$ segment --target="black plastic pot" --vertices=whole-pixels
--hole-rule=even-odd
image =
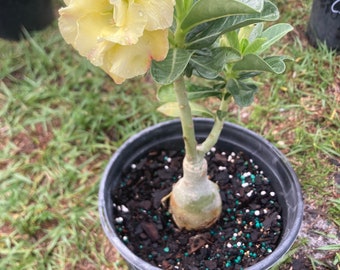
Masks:
[[[19,40],[22,36],[22,30],[24,27],[27,31],[40,30],[44,28],[52,22],[54,18],[54,14],[52,2],[51,0],[0,0],[0,37],[11,40]]]
[[[288,251],[295,240],[299,231],[302,222],[303,212],[303,205],[302,196],[298,179],[286,158],[271,144],[260,136],[255,133],[239,126],[225,122],[217,148],[233,151],[242,151],[250,155],[255,162],[260,166],[267,176],[271,179],[273,187],[278,197],[279,202],[283,210],[282,216],[284,221],[283,224],[282,236],[278,246],[271,254],[260,262],[246,269],[253,270],[266,269],[274,264]],[[180,123],[177,119],[159,124],[144,130],[127,140],[115,153],[107,166],[101,181],[99,195],[99,209],[101,224],[109,240],[126,260],[132,269],[145,269],[149,270],[160,269],[144,261],[131,252],[119,238],[115,232],[113,210],[112,193],[119,184],[121,177],[121,173],[124,168],[147,154],[150,149],[155,149],[159,148],[166,149],[183,149],[182,131]],[[204,139],[207,135],[213,124],[212,120],[199,118],[195,120],[195,128],[198,142]]]
[[[307,35],[311,44],[317,47],[318,41],[327,43],[326,44],[328,48],[336,50],[340,50],[340,0],[314,0],[313,3],[309,21],[307,28]]]

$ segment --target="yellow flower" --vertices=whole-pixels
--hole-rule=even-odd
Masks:
[[[150,66],[152,59],[159,61],[165,58],[169,49],[168,40],[168,28],[172,25],[173,15],[174,0],[64,0],[66,7],[60,9],[59,28],[62,35],[67,43],[72,45],[81,55],[86,57],[95,65],[100,67],[111,76],[116,83],[121,83],[126,79],[134,77],[146,73]]]

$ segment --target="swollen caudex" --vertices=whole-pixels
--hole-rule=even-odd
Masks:
[[[200,164],[191,164],[185,159],[183,165],[183,176],[173,187],[170,197],[170,211],[172,214],[175,222],[179,228],[184,228],[189,230],[207,228],[214,224],[220,216],[222,209],[222,203],[217,184],[209,180],[207,174],[207,163],[204,158]],[[192,179],[197,179],[196,181],[192,181]]]

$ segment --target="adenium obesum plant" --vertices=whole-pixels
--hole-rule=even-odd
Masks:
[[[60,9],[59,28],[64,39],[93,64],[108,73],[116,83],[121,83],[125,80],[149,72],[155,81],[159,84],[158,97],[162,104],[158,110],[167,115],[179,117],[181,121],[185,146],[185,156],[183,164],[183,176],[174,186],[168,197],[170,201],[170,211],[178,227],[188,229],[200,229],[210,226],[219,218],[221,211],[221,199],[217,185],[208,179],[205,155],[217,142],[226,117],[227,105],[231,96],[240,107],[250,105],[258,88],[253,78],[263,72],[271,72],[279,74],[285,71],[287,56],[269,56],[264,52],[293,28],[285,23],[273,24],[264,30],[264,22],[277,20],[280,16],[277,7],[268,0],[97,0],[65,0],[66,7]],[[205,141],[200,144],[196,142],[193,120],[193,116],[211,116],[215,120],[213,128]],[[212,111],[194,101],[216,96],[220,102],[219,109]],[[196,76],[203,79],[188,80]]]

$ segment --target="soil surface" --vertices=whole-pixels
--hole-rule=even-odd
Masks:
[[[114,217],[116,229],[119,236],[129,249],[148,262],[163,269],[241,269],[254,264],[273,252],[279,241],[282,228],[281,210],[276,195],[271,186],[270,181],[256,164],[250,158],[241,153],[230,153],[220,152],[213,149],[207,155],[209,177],[219,185],[223,204],[223,210],[219,221],[207,230],[197,231],[179,230],[174,223],[166,206],[162,205],[161,199],[170,192],[172,186],[182,175],[181,166],[183,158],[183,151],[158,151],[150,152],[147,157],[131,165],[129,171],[125,172],[124,179],[120,186],[113,195],[114,207]]]

